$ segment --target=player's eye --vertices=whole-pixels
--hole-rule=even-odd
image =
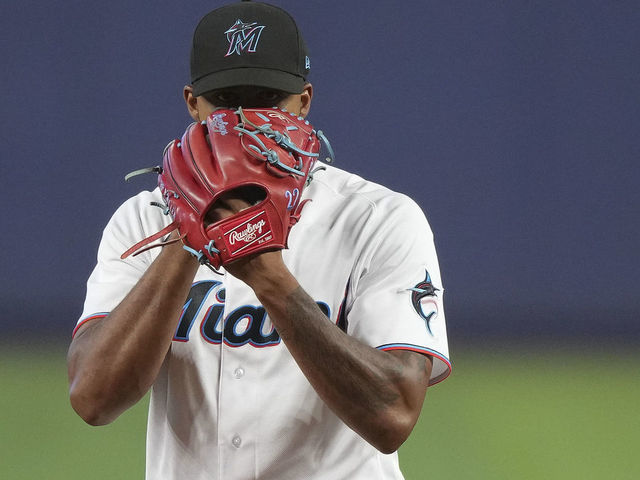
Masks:
[[[265,90],[260,93],[261,100],[268,103],[272,106],[274,106],[288,96],[288,93],[277,90]]]
[[[204,97],[213,105],[219,107],[237,107],[239,104],[239,96],[231,92],[220,91],[208,94]]]

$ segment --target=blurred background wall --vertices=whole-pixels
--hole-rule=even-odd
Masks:
[[[310,119],[328,134],[337,153],[337,165],[412,196],[424,208],[435,232],[446,291],[446,309],[454,359],[457,345],[487,341],[544,344],[555,340],[637,342],[640,332],[638,292],[640,185],[640,85],[640,9],[636,1],[456,1],[272,0],[295,15],[310,46],[315,95]],[[46,2],[26,0],[3,2],[0,29],[1,66],[2,208],[0,315],[4,340],[15,343],[37,340],[67,342],[82,307],[86,279],[92,269],[102,229],[117,206],[140,189],[155,186],[152,177],[125,185],[123,175],[133,169],[158,164],[165,143],[182,133],[189,121],[182,99],[182,86],[187,82],[190,35],[197,20],[219,2],[193,0],[187,3],[175,1]]]

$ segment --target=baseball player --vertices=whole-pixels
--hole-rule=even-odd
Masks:
[[[396,451],[410,434],[420,414],[427,387],[445,379],[450,372],[440,273],[431,230],[421,209],[410,198],[335,167],[318,162],[297,198],[290,188],[283,216],[289,222],[281,246],[237,256],[216,239],[206,244],[193,241],[193,231],[203,232],[252,212],[274,196],[270,189],[254,197],[246,188],[225,189],[206,213],[206,229],[193,229],[183,211],[191,188],[176,171],[202,163],[202,151],[230,170],[264,155],[266,185],[275,185],[281,177],[307,179],[296,162],[286,165],[277,158],[315,158],[316,153],[285,141],[272,148],[244,147],[245,154],[219,154],[222,143],[240,128],[245,140],[267,143],[289,134],[274,135],[277,114],[298,119],[288,132],[306,127],[313,96],[308,49],[292,17],[282,9],[256,1],[226,4],[206,15],[195,29],[191,57],[191,83],[183,89],[188,112],[196,123],[167,149],[156,190],[142,192],[123,203],[106,226],[98,251],[97,264],[88,281],[84,310],[73,334],[68,357],[71,406],[91,425],[109,424],[151,390],[147,437],[146,479],[229,479],[402,479]],[[252,133],[246,130],[254,121],[230,122],[237,112],[274,107],[273,114],[256,111],[267,122]],[[157,232],[166,234],[161,247],[145,250],[135,256],[122,253]],[[233,227],[230,242],[245,241],[266,224],[242,220],[242,227]],[[274,159],[265,154],[281,147],[281,155]]]

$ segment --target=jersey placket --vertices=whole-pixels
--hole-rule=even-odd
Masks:
[[[225,302],[225,315],[223,329],[223,341],[220,347],[220,372],[218,424],[218,438],[220,465],[220,478],[235,478],[252,479],[257,477],[256,466],[256,437],[253,425],[253,420],[258,399],[257,393],[259,388],[258,368],[251,363],[254,358],[251,345],[234,345],[228,337],[231,332],[242,333],[253,319],[249,318],[234,319],[230,314],[243,306],[242,296],[228,295]],[[232,289],[230,284],[239,284],[238,280],[227,274],[225,280],[228,292],[239,291]]]

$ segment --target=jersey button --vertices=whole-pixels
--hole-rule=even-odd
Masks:
[[[234,377],[237,379],[239,379],[243,377],[245,373],[244,369],[241,367],[239,367],[235,369],[234,373]]]
[[[232,443],[234,447],[238,448],[241,446],[242,442],[242,440],[240,436],[239,435],[235,435],[232,440]]]

